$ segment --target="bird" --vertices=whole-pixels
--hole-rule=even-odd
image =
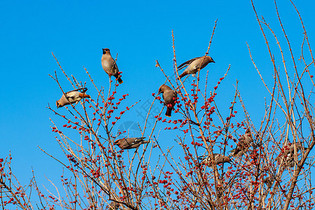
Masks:
[[[269,176],[265,178],[261,181],[268,186],[270,188],[271,187],[273,183],[273,179]]]
[[[110,77],[113,76],[117,79],[120,84],[123,83],[122,78],[121,80],[121,75],[119,74],[119,70],[115,60],[112,57],[108,48],[105,48],[101,50],[103,50],[103,54],[101,60],[102,66],[104,70]]]
[[[63,106],[75,103],[77,103],[83,98],[91,98],[90,95],[85,94],[85,93],[87,90],[87,88],[81,88],[74,90],[64,93],[60,99],[56,101],[56,104],[57,108],[63,107]]]
[[[118,210],[120,206],[120,204],[112,201],[107,207],[107,209],[112,210]]]
[[[290,143],[284,145],[280,153],[276,159],[275,159],[278,163],[282,160],[283,162],[286,167],[293,167],[295,162],[294,161],[294,144]],[[306,149],[308,148],[304,148],[301,142],[297,142],[296,144],[295,142],[297,152],[303,148]]]
[[[232,160],[227,156],[225,156],[221,154],[215,153],[213,153],[214,159],[214,164],[218,164],[230,162]],[[212,166],[211,156],[210,155],[206,156],[204,155],[197,158],[201,161],[201,164],[206,164],[204,165]]]
[[[242,135],[239,139],[239,141],[236,147],[236,148],[231,151],[231,155],[235,157],[241,157],[247,150],[250,146],[253,141],[252,135],[250,129],[247,129],[244,135]]]
[[[274,181],[279,179],[279,175],[274,176],[276,175],[271,175],[267,177],[262,180],[263,183],[267,185],[267,187],[271,188],[272,184],[273,186]]]
[[[167,110],[166,111],[165,116],[170,117],[173,109],[175,105],[177,97],[177,92],[173,90],[168,86],[164,84],[160,86],[158,94],[163,93],[164,104],[167,106]]]
[[[119,139],[114,142],[114,145],[116,145],[120,147],[120,149],[130,149],[137,148],[142,144],[148,143],[151,141],[144,141],[145,137],[140,137],[138,138],[125,138]]]
[[[179,71],[180,70],[187,66],[188,66],[184,71],[179,77],[180,78],[181,78],[189,74],[195,74],[200,70],[207,66],[210,63],[215,63],[215,61],[209,56],[200,56],[202,57],[197,57],[187,61],[178,66]]]

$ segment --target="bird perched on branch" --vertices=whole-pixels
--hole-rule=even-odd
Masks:
[[[119,70],[115,60],[112,57],[108,48],[105,48],[101,50],[103,50],[103,54],[101,59],[102,65],[102,66],[104,70],[110,77],[113,76],[117,79],[120,84],[123,83],[122,78],[121,80],[121,75],[119,74]]]
[[[230,158],[221,154],[215,153],[213,153],[214,159],[214,164],[215,164],[218,165],[216,164],[226,163],[231,161]],[[209,166],[212,167],[212,163],[211,156],[209,155],[207,156],[203,155],[205,156],[201,156],[197,158],[201,161],[201,164],[204,164]]]
[[[151,141],[144,141],[145,137],[140,137],[138,138],[125,138],[119,139],[114,142],[114,145],[117,145],[121,148],[119,149],[130,149],[137,148],[142,144],[148,143]]]
[[[231,155],[235,157],[241,157],[248,149],[253,141],[252,135],[250,129],[247,129],[244,135],[242,135],[239,139],[239,141],[236,148],[231,151]]]
[[[201,57],[197,57],[187,61],[178,66],[179,71],[180,70],[187,66],[188,66],[184,71],[179,77],[181,78],[189,74],[195,74],[200,70],[207,66],[210,62],[215,63],[215,61],[209,56],[203,56]]]
[[[115,202],[111,202],[107,207],[107,209],[112,210],[118,210],[120,206],[120,204]]]
[[[177,92],[173,90],[168,86],[164,84],[160,86],[158,94],[163,93],[164,104],[167,106],[167,110],[165,114],[166,116],[170,117],[173,109],[175,105],[177,97]]]
[[[275,160],[279,163],[282,160],[285,166],[289,167],[293,167],[294,165],[294,144],[290,143],[287,144],[282,147],[281,152]],[[301,142],[297,142],[296,144],[295,142],[297,152],[301,150],[302,148],[306,149],[308,148],[304,148]]]
[[[57,108],[62,107],[66,105],[72,104],[74,103],[78,103],[81,99],[86,98],[90,98],[90,95],[85,94],[85,93],[87,90],[87,88],[78,88],[80,89],[73,90],[68,92],[63,95],[62,96],[56,103]]]
[[[279,180],[280,176],[278,175],[271,175],[267,177],[262,180],[262,182],[268,186],[270,188],[273,184],[275,180]]]

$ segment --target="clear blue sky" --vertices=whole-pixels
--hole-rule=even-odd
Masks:
[[[119,87],[121,93],[130,93],[130,104],[140,98],[144,101],[152,99],[151,93],[155,92],[164,81],[163,75],[155,66],[155,60],[158,59],[163,68],[172,73],[172,54],[171,29],[175,34],[178,63],[205,54],[214,22],[218,18],[218,24],[210,53],[216,62],[206,67],[211,69],[210,81],[215,82],[223,75],[230,63],[231,70],[219,93],[218,100],[224,101],[226,96],[232,98],[235,80],[239,80],[239,87],[245,103],[253,116],[257,115],[257,123],[263,111],[264,102],[262,97],[256,97],[266,93],[250,60],[246,42],[250,45],[257,63],[265,76],[271,75],[272,71],[265,45],[249,0],[236,1],[232,0],[220,1],[73,1],[13,1],[0,1],[0,50],[1,86],[0,121],[1,157],[5,156],[11,151],[13,158],[13,165],[18,177],[25,181],[31,177],[31,169],[34,169],[40,179],[50,178],[54,180],[56,175],[61,175],[61,166],[37,149],[37,144],[56,156],[62,156],[50,128],[50,117],[59,122],[46,107],[48,103],[55,107],[55,101],[60,98],[61,92],[56,84],[48,75],[59,69],[50,52],[54,52],[65,70],[81,79],[86,80],[83,68],[85,66],[100,86],[107,87],[108,79],[101,66],[100,60],[103,48],[110,48],[113,56],[118,53],[118,65],[123,74],[124,83]],[[285,0],[278,3],[287,32],[293,39],[299,36],[295,44],[300,46],[302,33],[297,16],[289,2]],[[315,35],[314,10],[315,2],[311,0],[296,0],[296,4],[304,19],[312,45]],[[272,0],[267,1],[256,1],[256,10],[279,31]],[[63,85],[67,91],[71,88],[65,81]],[[132,116],[140,117],[134,112]]]

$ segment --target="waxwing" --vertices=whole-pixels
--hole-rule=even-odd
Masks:
[[[214,164],[219,164],[229,162],[231,161],[229,157],[227,156],[222,155],[222,154],[215,153],[213,154],[214,158]],[[207,165],[211,167],[212,165],[211,159],[210,155],[206,156],[202,156],[197,158],[200,160],[201,160],[201,164],[203,164]]]
[[[108,48],[104,48],[103,50],[103,54],[101,59],[102,65],[102,66],[104,70],[110,77],[113,76],[117,79],[120,84],[123,83],[122,78],[121,80],[121,75],[119,74],[119,70],[115,60],[112,57]]]
[[[289,167],[293,167],[294,166],[294,144],[290,143],[287,144],[282,147],[281,152],[276,159],[276,160],[278,163],[282,160],[285,166]],[[301,150],[303,147],[302,144],[303,143],[298,142],[295,144],[296,146],[297,152]],[[308,149],[306,148],[304,148],[304,149]]]
[[[175,104],[177,97],[177,92],[173,90],[168,86],[164,84],[160,86],[159,90],[159,94],[162,93],[163,93],[163,97],[165,105],[167,106],[167,110],[165,114],[165,116],[166,116],[170,117],[173,109],[174,109]]]
[[[80,89],[73,90],[68,92],[63,95],[62,96],[56,103],[57,108],[62,107],[66,105],[72,104],[74,103],[78,103],[81,99],[86,98],[90,98],[90,95],[85,94],[85,93],[87,90],[87,88],[78,88]]]
[[[208,64],[212,62],[215,63],[213,59],[209,56],[203,56],[201,57],[197,57],[187,61],[183,63],[179,66],[178,67],[179,70],[183,69],[184,67],[188,66],[184,71],[179,77],[181,78],[189,74],[195,74],[200,70],[207,66]]]
[[[113,201],[107,206],[107,208],[109,210],[118,210],[120,206],[120,204]]]
[[[235,157],[241,157],[248,149],[253,141],[252,135],[250,129],[247,129],[244,135],[242,135],[239,139],[239,141],[236,148],[231,151],[231,155]]]
[[[142,144],[148,143],[151,141],[144,141],[145,137],[142,137],[138,138],[125,138],[119,139],[114,142],[114,145],[118,145],[121,149],[128,149],[137,148]]]

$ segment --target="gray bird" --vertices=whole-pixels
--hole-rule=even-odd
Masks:
[[[160,86],[158,94],[163,93],[164,104],[168,107],[167,108],[165,115],[166,116],[170,117],[173,109],[174,109],[175,104],[177,97],[177,92],[173,90],[168,86],[164,84]]]
[[[140,137],[138,138],[125,138],[119,139],[114,142],[114,145],[116,145],[120,147],[120,149],[130,149],[137,148],[142,144],[148,143],[151,141],[144,141],[145,137]]]
[[[213,154],[214,158],[214,164],[215,164],[218,165],[216,164],[226,163],[231,161],[229,157],[227,156],[222,155],[222,154],[215,153]],[[201,156],[197,158],[201,161],[201,164],[203,164],[207,165],[211,167],[212,165],[212,163],[210,155],[207,156],[203,155],[205,156]]]
[[[210,62],[215,63],[215,61],[209,56],[203,56],[201,57],[197,57],[187,61],[183,63],[179,66],[178,67],[179,70],[183,69],[184,67],[188,66],[184,71],[179,77],[181,78],[189,74],[195,74],[200,70],[207,66]]]
[[[231,151],[231,155],[235,157],[241,157],[248,149],[253,141],[252,135],[250,129],[247,129],[244,135],[242,135],[239,139],[239,141],[236,148]]]
[[[115,60],[112,57],[108,48],[105,48],[101,50],[103,50],[103,54],[101,59],[102,65],[102,66],[104,70],[110,77],[113,76],[117,79],[120,84],[123,83],[122,78],[121,80],[121,75],[119,74],[119,70]]]
[[[90,98],[90,95],[85,94],[85,93],[87,90],[87,88],[82,88],[74,90],[68,92],[63,95],[62,96],[56,103],[57,108],[62,107],[66,105],[72,104],[74,103],[78,103],[81,99],[86,98]]]
[[[293,167],[294,165],[294,144],[290,143],[285,145],[284,145],[282,149],[281,148],[281,152],[275,160],[279,163],[282,160],[285,166],[289,167]],[[303,147],[302,143],[301,142],[297,142],[296,145],[297,152],[301,150]],[[308,148],[303,148],[306,149]]]

